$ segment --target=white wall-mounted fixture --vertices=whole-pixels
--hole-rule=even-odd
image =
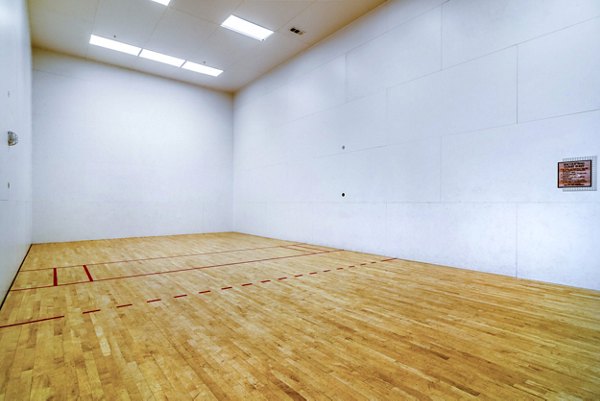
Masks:
[[[168,6],[171,0],[151,0],[154,2],[159,3],[165,6]]]
[[[8,146],[13,146],[17,144],[18,142],[18,135],[15,133],[11,131],[8,131]]]

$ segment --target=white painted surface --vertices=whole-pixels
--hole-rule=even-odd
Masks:
[[[565,30],[519,45],[519,121],[527,121],[591,110],[600,110],[600,39],[600,17]]]
[[[600,16],[600,3],[596,0],[450,0],[443,7],[444,22],[443,26],[444,34],[443,39],[444,57],[443,61],[445,67],[457,64],[469,60],[560,30],[593,18]]]
[[[556,164],[561,158],[600,154],[600,118],[598,108],[598,28],[599,2],[592,0],[445,0],[393,0],[237,93],[234,108],[234,227],[238,231],[340,247],[507,275],[600,289],[598,212],[599,192],[562,192],[556,188]],[[562,229],[572,237],[561,243]]]
[[[600,206],[597,202],[588,204],[574,203],[546,204],[542,203],[538,204],[533,203],[519,206],[518,217],[519,221],[518,244],[519,277],[527,278],[549,282],[556,282],[574,286],[600,289],[600,274],[599,270],[600,248],[598,240],[600,236]]]
[[[34,205],[34,242],[43,242],[219,231],[231,230],[232,134],[232,102],[228,95],[168,80],[52,53],[36,50],[34,54],[34,155],[33,159]]]
[[[23,1],[1,1],[0,6],[0,300],[3,299],[31,243],[31,224],[32,217],[31,190],[31,56],[27,10]],[[15,146],[7,147],[7,130],[15,131],[19,137],[19,143]]]

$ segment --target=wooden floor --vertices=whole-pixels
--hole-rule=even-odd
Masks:
[[[0,400],[289,400],[425,400],[480,399],[511,400],[600,400],[600,292],[589,291],[315,246],[238,234],[194,235],[38,245],[32,247],[0,313]]]

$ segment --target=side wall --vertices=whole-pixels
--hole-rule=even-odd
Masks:
[[[35,50],[33,72],[33,119],[34,129],[33,164],[33,242],[46,242],[222,231],[231,231],[232,167],[232,99],[229,95],[169,80],[40,50]]]
[[[600,154],[600,2],[591,0],[401,0],[388,2],[337,34],[257,81],[236,96],[234,132],[234,228],[242,232],[315,243],[476,270],[590,288],[600,289],[600,192],[563,192],[557,189],[557,162],[564,158]]]
[[[29,28],[26,6],[26,1],[16,0],[0,1],[0,302],[4,297],[31,243],[32,212],[31,195],[31,158],[32,154],[31,131],[31,58]],[[7,147],[7,134],[9,130],[18,134],[20,140],[16,146]]]

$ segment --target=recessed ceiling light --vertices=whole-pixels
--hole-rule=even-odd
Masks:
[[[92,33],[89,43],[93,45],[99,46],[113,50],[125,53],[136,56],[140,53],[141,48],[130,45],[124,43],[94,35]]]
[[[151,1],[159,3],[163,5],[168,6],[171,0],[151,0]]]
[[[258,40],[264,40],[274,32],[253,23],[245,20],[231,14],[221,25],[221,26],[234,31],[241,34],[245,35]]]
[[[184,69],[216,77],[220,75],[223,71],[219,69],[200,64],[195,63],[188,61],[181,67]]]
[[[170,56],[155,52],[145,49],[143,49],[139,56],[147,59],[167,64],[178,67],[181,67],[185,60]]]

